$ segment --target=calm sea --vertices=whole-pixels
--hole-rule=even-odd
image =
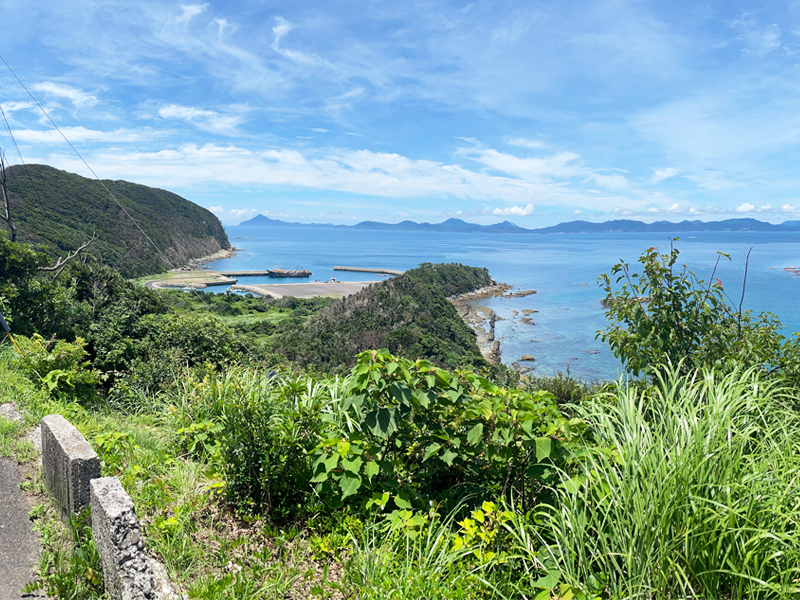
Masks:
[[[313,272],[310,279],[373,280],[377,275],[333,271],[334,265],[410,269],[423,262],[453,262],[487,268],[493,278],[521,290],[536,289],[537,294],[521,298],[497,298],[484,301],[504,319],[495,325],[503,349],[503,362],[511,363],[525,354],[534,355],[536,371],[547,375],[570,368],[571,374],[589,378],[615,378],[620,371],[618,360],[594,334],[606,325],[601,300],[604,295],[595,280],[621,259],[634,264],[641,252],[654,245],[665,251],[669,248],[668,234],[590,234],[544,235],[462,234],[414,232],[387,232],[309,228],[227,227],[232,245],[243,250],[236,257],[212,263],[214,269],[308,268]],[[726,291],[739,302],[746,253],[752,246],[744,307],[758,312],[769,311],[781,318],[787,335],[800,329],[800,279],[781,269],[800,265],[800,233],[684,233],[676,244],[681,253],[680,259],[702,279],[709,279],[719,251],[730,254],[733,260],[722,259],[716,275],[722,281]],[[535,324],[523,324],[513,312],[525,309],[539,311],[531,316]],[[248,278],[240,283],[261,283],[268,279]]]

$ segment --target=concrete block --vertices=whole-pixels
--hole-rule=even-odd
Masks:
[[[44,481],[47,488],[63,515],[77,514],[90,504],[89,485],[91,480],[100,477],[100,462],[96,453],[79,431],[61,415],[47,415],[42,421],[41,428],[42,450],[42,469]]]
[[[105,588],[109,598],[113,600],[155,599],[157,595],[157,585],[150,560],[147,555],[132,501],[116,477],[93,479],[90,484],[91,492],[92,526],[94,541],[101,559]]]

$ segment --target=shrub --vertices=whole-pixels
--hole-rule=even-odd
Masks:
[[[314,449],[313,480],[318,494],[333,508],[347,503],[362,508],[425,508],[436,502],[453,506],[469,497],[473,503],[492,496],[512,497],[524,507],[534,505],[553,465],[564,465],[581,444],[578,435],[582,428],[582,421],[565,419],[559,412],[552,395],[545,392],[532,393],[497,387],[488,380],[468,370],[451,372],[435,367],[429,361],[397,358],[384,351],[362,352],[347,384],[346,393],[339,404],[332,404],[324,439]]]
[[[48,341],[36,334],[29,338],[18,336],[17,341],[21,351],[19,360],[31,379],[42,383],[50,393],[59,398],[87,402],[98,398],[100,379],[100,374],[91,368],[85,348],[86,342],[80,337],[73,344],[64,340]]]
[[[670,253],[660,254],[657,248],[651,247],[641,255],[642,273],[633,273],[629,264],[622,262],[614,265],[611,272],[620,288],[615,290],[608,274],[602,274],[597,280],[606,293],[604,303],[609,326],[596,335],[609,343],[613,352],[635,376],[652,367],[663,363],[679,364],[685,373],[701,367],[717,366],[731,369],[740,363],[768,368],[781,364],[781,355],[789,349],[783,347],[784,339],[778,332],[782,325],[773,314],[763,313],[756,317],[749,311],[740,311],[725,293],[719,280],[715,280],[713,271],[709,284],[700,279],[684,265],[679,271],[677,265],[679,251],[671,244]],[[719,253],[720,257],[731,258],[723,253]]]

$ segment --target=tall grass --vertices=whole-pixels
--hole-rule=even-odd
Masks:
[[[726,375],[704,370],[690,378],[678,375],[675,368],[656,374],[654,383],[647,391],[619,384],[615,394],[586,401],[572,408],[590,424],[600,445],[617,447],[618,455],[592,454],[583,465],[580,476],[558,491],[558,501],[538,512],[535,527],[518,514],[510,528],[533,576],[543,573],[542,563],[556,565],[563,582],[614,599],[709,598],[800,598],[800,538],[797,533],[800,514],[800,414],[796,409],[796,397],[776,383],[765,383],[754,370],[740,370]]]

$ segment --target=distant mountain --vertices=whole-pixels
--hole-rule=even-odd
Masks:
[[[18,230],[18,241],[43,245],[44,250],[54,258],[77,248],[96,232],[98,238],[86,251],[129,277],[161,272],[169,267],[139,229],[124,213],[99,182],[44,165],[11,166],[7,170],[7,186],[10,196],[11,212]],[[124,181],[103,181],[105,185],[174,265],[181,266],[191,259],[210,255],[230,246],[225,230],[217,217],[206,209],[168,191]]]
[[[696,232],[755,231],[800,231],[800,221],[789,221],[776,225],[750,218],[732,219],[708,222],[686,220],[678,223],[663,221],[649,223],[633,220],[615,220],[597,223],[580,220],[562,223],[554,226],[536,229],[526,229],[508,221],[490,225],[484,225],[469,223],[459,219],[451,218],[441,223],[432,224],[427,222],[419,223],[407,220],[394,224],[371,221],[366,221],[350,226],[342,225],[289,223],[259,215],[254,218],[239,224],[243,226],[301,227],[346,228],[368,230],[397,231],[415,231],[465,233],[559,234],[570,233],[639,233],[656,232],[673,233]]]
[[[593,223],[585,221],[575,221],[563,223],[550,227],[532,230],[537,233],[612,233],[617,232],[634,233],[657,232],[673,233],[690,232],[760,231],[800,230],[800,221],[786,222],[780,225],[775,225],[749,218],[707,222],[686,220],[681,222],[658,221],[653,223],[645,223],[633,220],[616,220],[599,223]]]

